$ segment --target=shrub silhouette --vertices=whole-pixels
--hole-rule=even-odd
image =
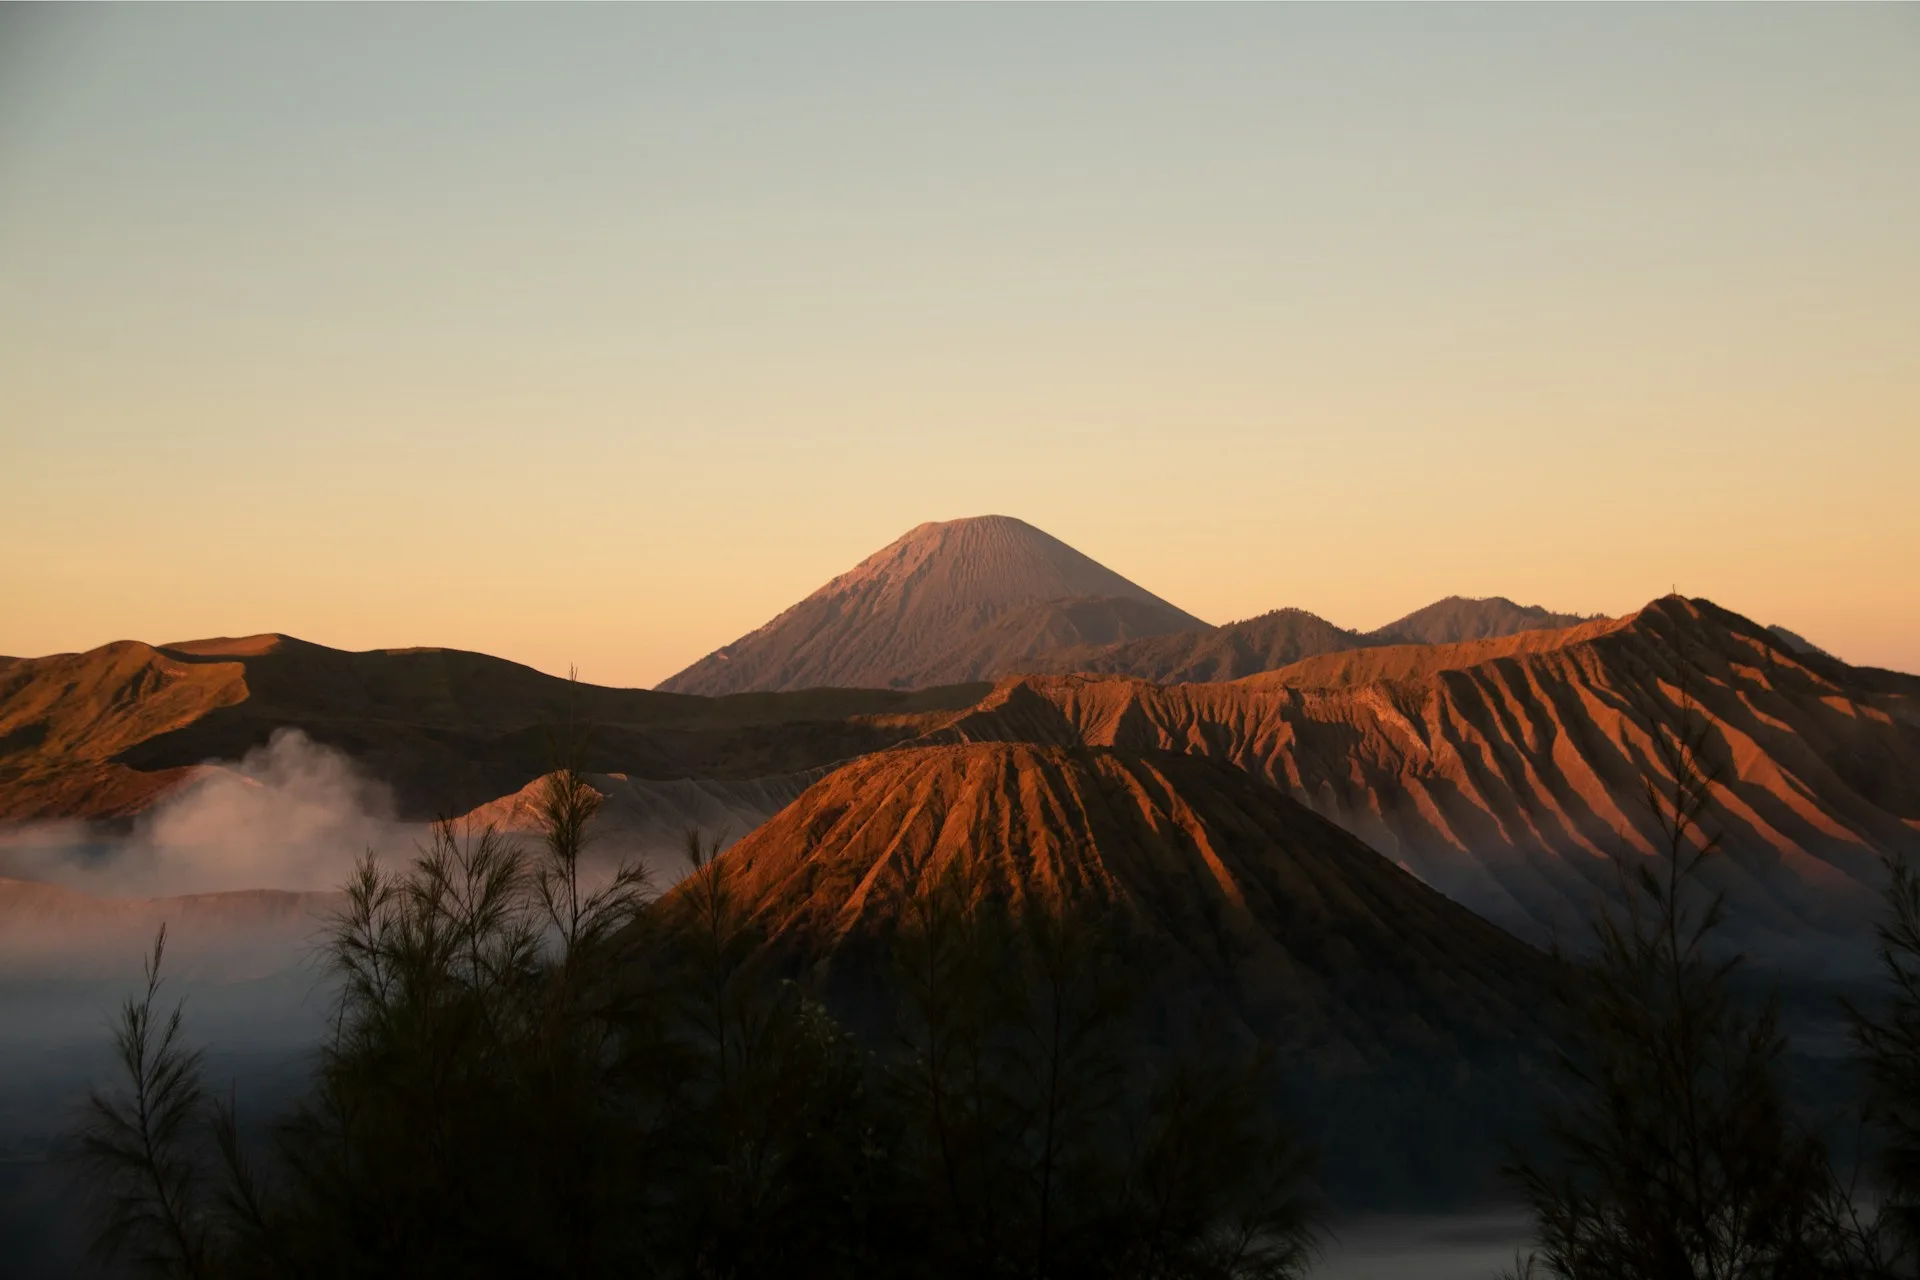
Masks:
[[[958,864],[914,893],[894,950],[903,1007],[899,1028],[903,1051],[891,1071],[896,1115],[904,1125],[896,1162],[901,1181],[967,1275],[1289,1276],[1303,1273],[1312,1254],[1314,1214],[1307,1188],[1310,1159],[1272,1115],[1269,1062],[1201,1041],[1173,1057],[1143,1054],[1134,995],[1146,982],[1111,924],[1086,912],[1025,903],[1017,912]]]
[[[1860,1274],[1851,1209],[1834,1181],[1822,1144],[1794,1120],[1779,1081],[1777,1065],[1785,1046],[1773,998],[1748,1008],[1730,985],[1740,957],[1716,957],[1710,945],[1724,909],[1718,896],[1700,897],[1698,871],[1718,850],[1718,837],[1706,831],[1717,774],[1707,758],[1710,728],[1693,703],[1685,657],[1673,716],[1657,714],[1644,796],[1663,836],[1655,857],[1621,865],[1622,905],[1600,910],[1591,957],[1574,963],[1563,997],[1562,1101],[1547,1117],[1551,1157],[1522,1160],[1511,1171],[1535,1217],[1539,1248],[1510,1274],[1566,1280],[1736,1280]]]
[[[1265,1061],[1146,1055],[1135,1033],[1130,986],[1102,922],[1087,915],[988,901],[958,879],[922,888],[891,961],[900,1010],[893,1035],[858,1041],[791,979],[729,892],[712,846],[689,834],[690,875],[661,897],[633,867],[592,888],[582,870],[598,797],[574,767],[550,774],[540,802],[545,839],[532,851],[490,829],[464,831],[444,822],[404,869],[360,863],[324,947],[340,996],[308,1095],[263,1143],[244,1142],[228,1108],[213,1104],[176,1009],[160,1013],[161,939],[143,993],[121,1012],[122,1089],[93,1098],[81,1138],[98,1186],[102,1250],[149,1274],[172,1277],[521,1276],[757,1277],[778,1275],[1280,1277],[1303,1273],[1313,1242],[1307,1159],[1265,1107]]]
[[[1887,863],[1886,914],[1877,927],[1878,954],[1889,992],[1881,1007],[1871,1010],[1849,1005],[1855,1039],[1869,1085],[1863,1113],[1878,1143],[1873,1162],[1879,1200],[1870,1228],[1860,1231],[1865,1274],[1877,1277],[1920,1275],[1920,874],[1909,860],[1894,858]]]

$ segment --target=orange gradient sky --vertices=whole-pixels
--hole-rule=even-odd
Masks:
[[[921,520],[997,512],[1023,517],[1210,622],[1291,604],[1366,629],[1451,592],[1615,614],[1677,587],[1796,630],[1854,662],[1920,669],[1920,8],[1886,7],[273,7],[0,9],[0,654],[277,630],[345,648],[437,644],[482,650],[605,683],[650,684],[754,626]]]

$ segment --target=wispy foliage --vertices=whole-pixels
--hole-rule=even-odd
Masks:
[[[1132,974],[1114,934],[1089,915],[1000,902],[957,879],[931,885],[913,901],[889,963],[901,1004],[896,1034],[863,1044],[835,1022],[737,900],[717,843],[688,833],[689,876],[659,900],[626,870],[590,888],[584,860],[598,797],[578,769],[559,768],[542,790],[543,841],[530,849],[491,830],[439,825],[407,866],[358,865],[324,949],[339,984],[338,1005],[310,1093],[262,1151],[205,1092],[199,1058],[182,1044],[179,1013],[158,1017],[159,948],[145,995],[122,1011],[123,1099],[97,1099],[90,1147],[116,1196],[105,1207],[103,1237],[157,1276],[579,1276],[740,1277],[791,1275],[1282,1277],[1301,1273],[1312,1241],[1307,1159],[1265,1107],[1263,1063],[1145,1056],[1133,1022]]]
[[[1879,1200],[1873,1225],[1879,1229],[1861,1233],[1871,1247],[1872,1275],[1920,1275],[1920,873],[1908,859],[1894,858],[1887,863],[1886,914],[1877,927],[1878,954],[1888,993],[1878,1009],[1850,1006],[1854,1035],[1869,1082],[1866,1115],[1878,1144],[1874,1162]]]
[[[1564,995],[1566,1051],[1559,1058],[1565,1102],[1549,1116],[1550,1158],[1522,1161],[1513,1172],[1535,1215],[1540,1248],[1516,1274],[1576,1280],[1734,1280],[1835,1274],[1846,1254],[1834,1208],[1835,1189],[1822,1145],[1793,1119],[1779,1083],[1778,1064],[1785,1045],[1773,999],[1749,1007],[1732,988],[1739,957],[1716,954],[1713,944],[1724,902],[1699,884],[1701,869],[1718,854],[1719,840],[1708,828],[1716,783],[1709,726],[1690,694],[1691,669],[1685,662],[1675,705],[1656,718],[1644,793],[1661,837],[1655,856],[1622,863],[1621,905],[1599,911],[1591,958],[1575,965]]]
[[[113,1041],[123,1086],[120,1091],[91,1093],[79,1137],[82,1157],[100,1201],[100,1249],[105,1256],[126,1261],[152,1276],[207,1276],[211,1246],[205,1190],[205,1155],[198,1126],[206,1103],[201,1054],[182,1043],[182,1006],[163,1012],[158,1004],[167,931],[161,926],[146,964],[144,992],[124,1002]]]

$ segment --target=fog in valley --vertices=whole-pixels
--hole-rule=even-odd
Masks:
[[[329,999],[315,950],[338,886],[358,855],[371,848],[388,857],[405,849],[412,835],[393,819],[386,797],[341,755],[285,732],[236,763],[209,765],[195,784],[138,819],[129,832],[109,834],[78,824],[41,825],[0,834],[0,1237],[12,1242],[14,1274],[66,1275],[81,1265],[84,1201],[60,1155],[88,1088],[111,1080],[111,1023],[120,1003],[137,990],[158,929],[166,925],[165,996],[183,1003],[189,1038],[207,1050],[210,1081],[231,1089],[243,1115],[261,1118],[289,1102],[304,1080],[306,1055],[324,1032]]]
[[[117,831],[78,822],[37,824],[0,831],[0,1240],[8,1241],[8,1275],[67,1276],[84,1266],[85,1208],[61,1151],[90,1087],[114,1082],[111,1029],[120,1004],[137,991],[159,927],[166,925],[163,1003],[182,1002],[188,1042],[206,1049],[209,1083],[231,1093],[259,1132],[299,1094],[313,1048],[326,1032],[331,996],[320,950],[343,883],[368,853],[389,864],[409,860],[429,833],[426,824],[397,818],[391,794],[342,753],[288,728],[236,761],[207,762],[193,782]],[[588,882],[605,881],[622,861],[643,861],[656,892],[670,887],[686,870],[682,848],[687,827],[725,846],[804,787],[807,777],[736,783],[642,781],[610,776],[594,780],[609,797],[586,867]],[[537,785],[458,819],[463,825],[492,823],[529,840]]]

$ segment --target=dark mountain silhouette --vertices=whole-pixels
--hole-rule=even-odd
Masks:
[[[1102,644],[1206,626],[1199,621],[1029,524],[1002,515],[920,525],[748,635],[718,650],[657,686],[664,691],[707,695],[820,687],[916,688],[981,680],[1039,654],[1072,645]]]

